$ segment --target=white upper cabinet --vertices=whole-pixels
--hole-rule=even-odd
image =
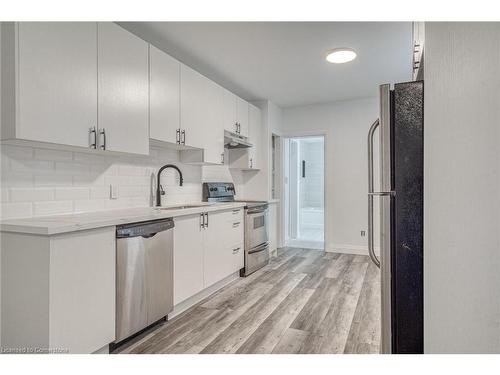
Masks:
[[[20,139],[85,147],[89,147],[89,128],[97,126],[97,27],[95,23],[81,22],[75,23],[63,22],[23,22],[14,24],[10,23],[3,26],[2,54],[4,59],[2,63],[4,88],[2,95],[12,103],[19,101],[10,108],[6,106],[2,110],[11,111],[9,118],[3,126],[2,139]],[[17,67],[16,64],[16,45],[17,40]]]
[[[224,129],[231,132],[236,133],[238,132],[238,124],[237,105],[238,97],[231,92],[221,87],[222,95],[222,111],[223,125]]]
[[[225,130],[247,137],[248,135],[248,103],[231,92],[225,89],[222,89],[222,110],[223,126]]]
[[[248,125],[249,117],[249,103],[242,99],[238,97],[237,100],[237,115],[239,128],[238,133],[239,134],[243,136],[248,137],[248,131],[249,123]]]
[[[242,148],[230,149],[228,153],[229,155],[229,167],[233,169],[248,170],[258,170],[261,168],[262,158],[262,153],[264,145],[262,130],[262,119],[261,110],[257,107],[251,104],[248,104],[248,139],[253,146],[249,148]]]
[[[106,150],[149,155],[149,80],[148,43],[140,39],[114,23],[98,23],[98,125],[99,129],[98,140],[98,147]]]
[[[257,169],[261,168],[263,145],[262,122],[262,117],[261,110],[257,107],[251,104],[248,105],[249,111],[249,131],[248,136],[250,141],[253,145],[253,147],[249,149],[250,158],[249,167],[252,169]]]
[[[184,151],[180,159],[187,163],[194,162],[212,164],[222,164],[223,142],[223,132],[221,106],[221,93],[216,84],[192,69],[182,64],[181,65],[181,97],[180,101],[181,143],[186,146],[198,149],[193,152],[188,151]]]
[[[209,109],[207,101],[208,93],[207,79],[199,73],[187,66],[182,64],[181,67],[181,94],[180,105],[181,127],[182,131],[181,142],[189,146],[199,148],[203,148],[204,142],[204,136],[207,131],[206,121],[207,113]]]
[[[154,46],[150,45],[150,138],[157,141],[172,143],[177,144],[180,139],[180,63],[176,60]]]

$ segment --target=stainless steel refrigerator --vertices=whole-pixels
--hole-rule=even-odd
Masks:
[[[423,353],[423,140],[424,118],[423,81],[396,83],[392,89],[389,84],[380,86],[380,118],[373,123],[368,134],[368,247],[371,260],[380,267],[381,275],[382,301],[381,310],[381,353]],[[375,138],[377,128],[379,128],[380,182],[380,191],[374,191],[374,165],[373,154]],[[380,203],[380,259],[376,256],[374,242],[374,206]]]

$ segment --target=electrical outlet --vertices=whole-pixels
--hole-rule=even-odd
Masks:
[[[118,186],[110,184],[110,199],[117,199],[118,197]]]
[[[361,237],[364,237],[366,234],[367,233],[363,230],[360,231]]]

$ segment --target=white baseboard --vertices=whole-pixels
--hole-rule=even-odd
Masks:
[[[367,246],[358,245],[340,244],[331,244],[324,250],[327,252],[343,253],[347,254],[362,255],[369,255]],[[380,253],[380,249],[379,247],[375,247],[375,253],[378,257]]]
[[[324,242],[315,241],[288,239],[285,245],[287,247],[295,247],[299,248],[312,249],[323,250],[324,248]]]
[[[240,277],[239,271],[230,275],[218,282],[204,289],[195,295],[175,305],[173,310],[168,316],[169,320],[182,313],[188,309],[222,288]]]

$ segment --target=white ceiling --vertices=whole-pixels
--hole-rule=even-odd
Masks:
[[[244,23],[230,22],[122,22],[121,25],[161,49],[247,100],[257,100],[268,99],[283,107],[303,105],[374,96],[378,95],[378,84],[410,80],[411,74],[411,22],[321,22],[248,22]],[[349,47],[357,50],[358,58],[352,62],[341,65],[327,63],[324,57],[327,50],[339,47]]]

